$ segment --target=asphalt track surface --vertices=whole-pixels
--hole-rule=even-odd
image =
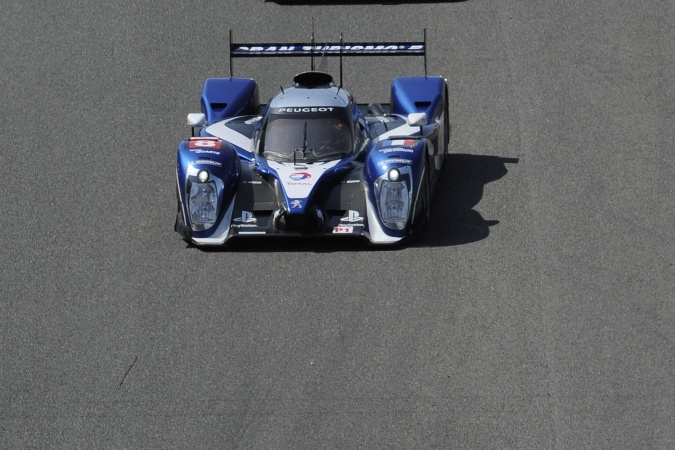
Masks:
[[[285,5],[260,0],[116,2],[4,0],[0,17],[0,193],[0,295],[0,448],[675,448],[675,232],[672,225],[675,206],[675,5],[672,1],[578,0],[474,0],[407,5],[364,2]],[[188,135],[184,115],[198,110],[203,78],[228,75],[227,32],[231,27],[239,41],[307,40],[313,16],[318,38],[331,39],[344,32],[347,40],[418,40],[427,26],[430,71],[449,80],[453,153],[435,199],[431,226],[427,237],[395,249],[376,250],[351,242],[250,242],[222,252],[188,247],[173,231],[176,144]],[[361,101],[387,101],[391,76],[421,74],[420,59],[370,60],[357,58],[345,60],[345,83]],[[309,62],[293,60],[235,62],[235,75],[258,78],[264,99]]]

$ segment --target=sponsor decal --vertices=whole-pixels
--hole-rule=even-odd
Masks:
[[[360,216],[358,211],[353,210],[349,210],[347,214],[347,216],[341,218],[340,221],[352,223],[364,222],[364,218]]]
[[[194,152],[198,154],[206,154],[221,155],[221,152],[219,151],[213,150],[195,149],[191,149],[188,151],[193,152]]]
[[[416,54],[423,54],[425,47],[424,43],[404,44],[395,43],[385,44],[353,43],[355,44],[322,44],[316,45],[288,44],[284,45],[280,44],[240,45],[232,48],[232,53],[236,55],[251,54],[307,53],[331,53],[336,54],[347,51],[352,52],[389,53],[393,52],[396,53],[400,52]]]
[[[291,186],[311,186],[314,184],[310,182],[286,182],[286,185]]]
[[[259,122],[262,118],[262,116],[258,116],[247,120],[244,122],[245,124],[250,125]]]
[[[414,150],[410,148],[399,147],[395,147],[393,148],[387,148],[379,149],[378,152],[386,154],[395,152],[400,153],[414,153]]]
[[[346,234],[353,233],[354,229],[353,227],[349,226],[339,226],[333,228],[333,233],[336,234]]]
[[[193,162],[192,161],[191,165],[196,165],[200,164],[205,165],[212,165],[221,167],[223,165],[219,162],[210,160],[197,160]]]
[[[299,113],[320,112],[331,112],[336,108],[332,107],[281,107],[279,108],[273,108],[272,111],[274,113]]]
[[[261,185],[262,183],[262,181],[254,180],[244,180],[243,179],[242,184],[246,184]]]
[[[306,179],[311,178],[311,174],[306,172],[294,172],[289,175],[289,177],[293,180],[302,180]]]
[[[302,201],[297,199],[293,200],[292,199],[290,206],[292,208],[302,208]]]
[[[358,183],[361,181],[359,180],[344,180],[343,179],[342,184],[349,184]]]
[[[379,163],[379,164],[384,165],[391,163],[410,164],[412,164],[412,160],[407,159],[393,158],[389,158]]]
[[[190,138],[188,144],[188,148],[202,148],[221,149],[221,143],[219,139],[215,138]]]
[[[252,212],[248,211],[242,211],[242,213],[241,217],[235,218],[234,217],[234,222],[249,223],[253,223],[253,224],[257,223],[257,219]]]

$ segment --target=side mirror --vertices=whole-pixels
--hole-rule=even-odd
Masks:
[[[420,127],[427,124],[427,117],[426,113],[422,112],[420,113],[412,113],[407,116],[407,121],[408,125],[413,126],[420,126]]]
[[[191,128],[191,134],[194,138],[195,134],[195,127],[203,127],[206,123],[206,118],[205,114],[201,113],[189,113],[187,116],[187,123]]]
[[[191,113],[187,115],[187,124],[192,127],[200,127],[205,125],[206,123],[206,118],[205,114],[201,113]]]

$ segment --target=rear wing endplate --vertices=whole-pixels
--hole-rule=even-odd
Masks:
[[[316,43],[313,32],[310,43],[234,43],[231,29],[229,33],[230,43],[229,49],[230,69],[230,76],[233,77],[233,59],[248,57],[311,57],[311,70],[314,70],[314,56],[340,56],[340,84],[342,84],[342,56],[423,56],[425,77],[427,73],[427,60],[426,55],[427,43],[425,27],[423,41],[419,42],[345,42],[341,33],[339,42]]]

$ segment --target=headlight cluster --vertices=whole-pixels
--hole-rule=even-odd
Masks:
[[[410,206],[412,193],[409,187],[411,178],[410,167],[402,167],[400,168],[393,168],[379,178],[375,183],[377,200],[381,219],[384,225],[389,228],[396,229],[404,229],[407,223],[410,210]]]
[[[205,170],[200,170],[196,178],[190,177],[189,190],[189,212],[193,230],[198,231],[206,229],[210,227],[215,223],[217,215],[217,208],[218,198],[216,184],[213,180],[209,181],[209,173]]]

